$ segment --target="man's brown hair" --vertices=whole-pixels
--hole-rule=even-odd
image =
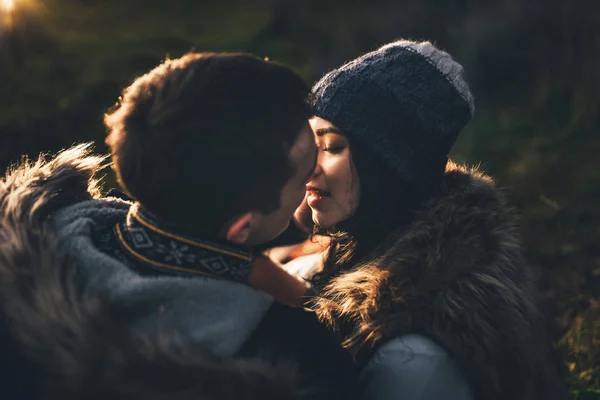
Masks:
[[[309,89],[303,80],[289,68],[245,53],[191,53],[178,59],[168,60],[138,79],[124,91],[118,108],[104,118],[108,133],[106,142],[110,147],[117,176],[124,190],[145,208],[172,223],[195,232],[214,234],[229,220],[241,213],[253,210],[268,213],[278,209],[281,189],[294,172],[289,160],[289,151],[311,114],[308,100]]]

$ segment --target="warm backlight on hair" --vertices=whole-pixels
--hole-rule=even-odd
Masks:
[[[0,0],[0,7],[3,11],[10,12],[14,10],[15,4],[15,0]]]

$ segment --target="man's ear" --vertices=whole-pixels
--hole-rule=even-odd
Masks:
[[[233,220],[227,228],[225,236],[227,240],[233,243],[240,244],[245,244],[250,234],[252,224],[252,220],[253,216],[251,212],[247,212],[233,219]]]

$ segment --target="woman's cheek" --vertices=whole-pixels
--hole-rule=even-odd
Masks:
[[[351,183],[347,178],[349,175],[345,168],[347,164],[341,156],[336,159],[332,160],[330,168],[331,173],[327,183],[333,198],[342,208],[345,208],[349,195],[348,188]]]
[[[339,157],[330,157],[327,161],[327,169],[329,172],[329,176],[333,179],[338,180],[340,176],[344,175],[343,174],[343,164],[342,160],[339,159]]]

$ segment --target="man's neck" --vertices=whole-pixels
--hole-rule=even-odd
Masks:
[[[249,278],[253,256],[251,248],[217,240],[209,240],[183,233],[171,224],[166,223],[134,202],[125,221],[115,227],[118,241],[128,254],[138,262],[161,272],[179,275],[201,275],[247,283]]]
[[[201,227],[193,229],[179,225],[159,216],[141,205],[140,203],[134,203],[130,212],[130,216],[138,219],[141,223],[145,223],[150,229],[157,229],[178,237],[193,241],[211,243],[224,248],[234,249],[243,254],[252,254],[252,247],[246,246],[231,242],[213,233],[204,232]]]

